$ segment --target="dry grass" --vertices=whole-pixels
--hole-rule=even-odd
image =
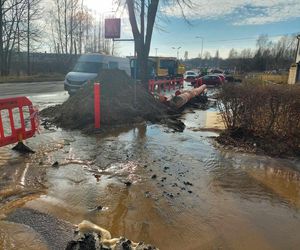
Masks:
[[[288,82],[288,74],[274,74],[258,73],[249,74],[247,79],[257,82],[275,83],[278,84],[287,84]]]
[[[3,83],[9,83],[28,82],[35,82],[54,81],[63,81],[65,76],[65,75],[55,73],[53,74],[42,74],[26,76],[15,76],[17,75],[9,76],[0,76],[0,84]]]

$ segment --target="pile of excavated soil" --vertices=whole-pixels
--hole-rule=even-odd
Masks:
[[[103,70],[98,77],[97,81],[101,83],[101,128],[106,128],[137,123],[143,121],[157,122],[165,117],[169,108],[157,100],[140,84],[135,84],[133,80],[123,71],[119,70]],[[52,122],[63,128],[76,129],[91,129],[94,125],[94,89],[93,84],[88,84],[77,91],[75,95],[71,96],[68,100],[61,105],[50,107],[42,111],[41,115],[45,117],[51,118]]]

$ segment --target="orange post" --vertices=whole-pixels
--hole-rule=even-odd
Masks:
[[[100,83],[94,83],[94,116],[95,122],[94,120],[95,125],[95,129],[99,129],[100,127],[100,100],[101,88]]]

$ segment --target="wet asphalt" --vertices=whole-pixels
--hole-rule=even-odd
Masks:
[[[20,83],[0,83],[0,98],[12,97],[19,96],[30,96],[40,94],[46,94],[56,92],[60,92],[64,91],[64,88],[63,81],[50,81],[48,82],[42,82]]]

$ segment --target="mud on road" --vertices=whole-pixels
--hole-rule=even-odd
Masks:
[[[32,156],[23,156],[11,151],[9,147],[0,148],[0,226],[0,248],[9,249],[54,249],[64,249],[73,225],[88,220],[110,231],[113,237],[124,236],[136,242],[142,241],[153,244],[161,249],[297,249],[300,243],[298,235],[300,227],[300,161],[296,159],[279,159],[236,152],[216,147],[213,137],[217,136],[221,126],[214,107],[210,106],[206,111],[200,110],[195,107],[184,112],[181,118],[186,127],[182,134],[164,126],[143,124],[133,127],[117,129],[109,133],[94,136],[84,135],[78,131],[67,131],[52,127],[42,130],[40,135],[26,143],[37,152]]]

